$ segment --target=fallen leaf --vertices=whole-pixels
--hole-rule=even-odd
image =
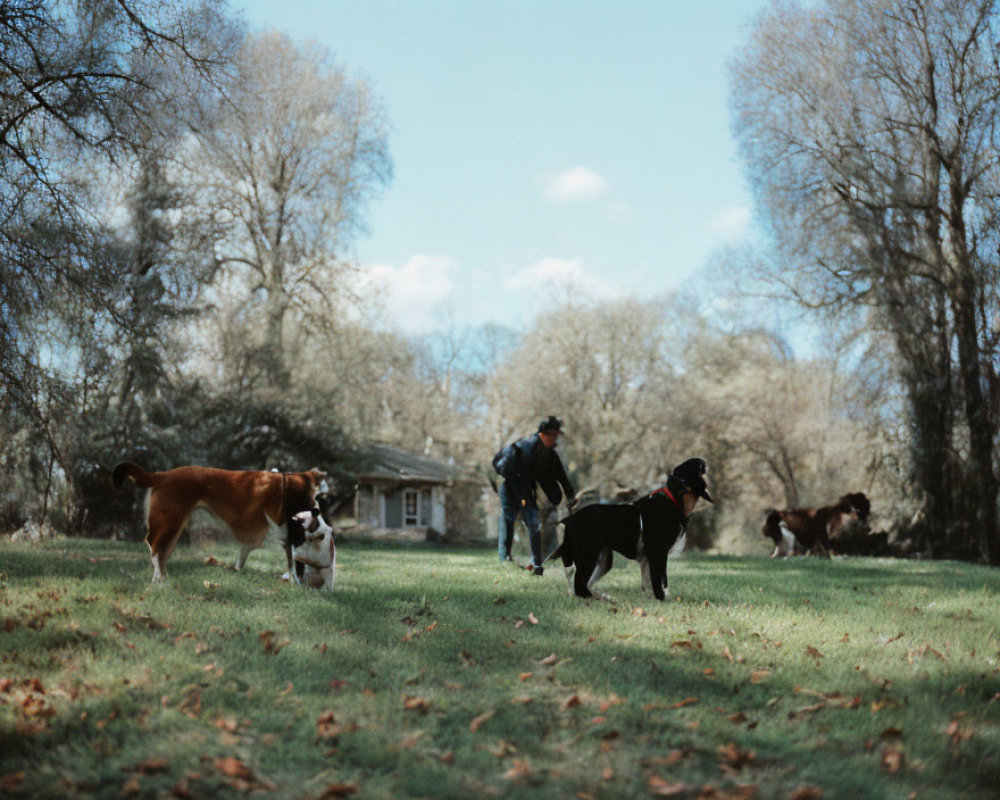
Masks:
[[[285,639],[279,643],[275,641],[276,632],[268,630],[257,634],[264,644],[264,650],[265,654],[277,654],[282,649],[290,643],[290,639]]]
[[[525,681],[532,677],[533,673],[531,672],[523,672],[518,675],[520,681]]]
[[[903,752],[899,749],[888,745],[882,753],[880,765],[883,771],[890,774],[894,774],[900,771],[903,767],[905,763],[905,757]]]
[[[148,775],[166,771],[169,763],[166,758],[149,758],[132,767],[125,767],[124,771]]]
[[[678,709],[690,705],[695,704],[699,702],[699,698],[695,697],[688,697],[669,706],[670,709]]]
[[[231,756],[229,757],[213,759],[213,763],[218,770],[228,777],[239,778],[250,781],[254,780],[254,775],[251,769],[238,759]]]
[[[548,656],[540,660],[539,664],[543,666],[550,666],[555,665],[558,661],[557,654],[553,653]]]
[[[221,584],[205,580],[204,579],[203,584],[207,589],[212,590],[219,588]]]
[[[764,669],[751,671],[750,681],[755,684],[763,681],[767,679],[770,675],[770,670]]]
[[[125,633],[127,629],[124,625],[119,622],[113,621],[113,626],[117,631],[121,633]]]
[[[21,770],[0,777],[0,793],[14,793],[18,791],[26,776],[26,771]]]
[[[232,733],[236,731],[238,727],[238,723],[236,719],[232,717],[220,718],[213,719],[213,724],[220,729]]]
[[[532,612],[529,612],[528,616],[528,620],[531,624],[535,625],[539,624],[539,620],[536,617]]]
[[[744,750],[735,745],[736,744],[731,742],[718,748],[719,753],[728,766],[739,769],[746,765],[755,759],[756,753],[751,750]]]
[[[806,651],[807,655],[812,658],[824,658],[823,654],[816,648],[812,646],[807,646]]]
[[[475,717],[471,722],[469,726],[470,732],[475,733],[482,724],[494,716],[496,712],[493,710],[489,710]]]
[[[427,700],[414,696],[407,696],[404,700],[403,705],[405,710],[416,711],[423,714],[428,712],[430,708],[430,704]]]
[[[648,790],[651,795],[662,797],[668,797],[677,795],[687,791],[687,786],[684,782],[670,783],[656,775],[650,775],[648,779]]]
[[[578,694],[574,694],[563,702],[562,707],[566,709],[572,708],[581,705],[582,702]]]
[[[504,773],[504,777],[513,781],[524,781],[532,775],[532,771],[527,761],[523,759],[515,759],[512,763],[511,767]]]

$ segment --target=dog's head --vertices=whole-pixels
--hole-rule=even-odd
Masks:
[[[856,515],[858,520],[863,522],[867,520],[871,510],[870,502],[864,493],[858,492],[846,494],[839,499],[838,504],[849,507]]]
[[[693,492],[696,497],[702,498],[711,503],[715,503],[707,490],[707,484],[704,477],[707,473],[707,463],[703,458],[694,457],[686,460],[674,468],[670,477],[681,484],[681,492],[688,491]]]

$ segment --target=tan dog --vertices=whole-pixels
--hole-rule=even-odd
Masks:
[[[251,550],[261,547],[270,531],[276,531],[285,545],[291,567],[288,521],[297,513],[313,508],[317,494],[327,489],[325,472],[314,469],[306,472],[288,473],[261,471],[234,471],[194,466],[185,466],[163,472],[149,472],[131,462],[121,462],[113,469],[112,478],[116,487],[121,487],[127,477],[139,487],[150,489],[146,501],[148,531],[145,540],[150,550],[153,568],[153,583],[164,578],[166,563],[178,539],[196,508],[205,508],[230,528],[240,545],[240,552],[235,567],[241,571]]]

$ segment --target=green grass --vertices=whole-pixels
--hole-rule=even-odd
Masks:
[[[276,547],[253,553],[243,575],[202,561],[207,555],[233,561],[236,545],[176,551],[165,584],[150,586],[151,569],[144,545],[72,540],[0,548],[0,797],[289,797],[354,796],[380,798],[606,798],[664,796],[684,798],[995,798],[1000,779],[1000,571],[946,562],[686,557],[670,564],[672,599],[663,604],[639,592],[637,566],[622,562],[601,585],[617,602],[567,598],[561,567],[538,579],[496,562],[492,550],[341,543],[336,591],[331,595],[280,583],[283,556]]]

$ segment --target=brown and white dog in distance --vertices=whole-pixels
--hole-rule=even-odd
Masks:
[[[835,504],[818,508],[772,509],[767,512],[762,530],[763,536],[775,542],[770,558],[793,555],[797,549],[810,553],[814,552],[829,559],[831,545],[846,525],[856,521],[866,521],[870,512],[870,502],[863,492],[844,494]]]
[[[305,538],[303,543],[292,547],[293,558],[296,564],[301,564],[304,568],[301,578],[302,585],[333,591],[334,585],[334,575],[336,556],[332,527],[325,521],[318,507],[296,514],[294,518],[305,530]]]
[[[316,504],[316,495],[327,490],[326,474],[318,469],[294,473],[262,471],[235,471],[195,466],[185,466],[162,472],[150,472],[130,462],[121,462],[113,470],[112,477],[115,487],[121,487],[127,477],[139,487],[149,489],[146,504],[148,530],[145,540],[150,550],[154,583],[164,578],[166,562],[196,508],[204,508],[229,527],[240,545],[240,552],[235,566],[238,571],[242,569],[250,552],[264,544],[269,532],[276,532],[285,546],[292,574],[291,547],[304,541],[304,533],[298,523],[289,524],[297,513],[312,509]]]

